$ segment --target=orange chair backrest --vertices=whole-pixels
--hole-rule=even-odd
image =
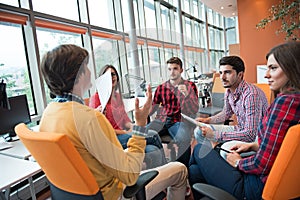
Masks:
[[[266,183],[264,188],[262,197],[266,200],[272,200],[293,199],[300,196],[300,172],[299,168],[300,160],[300,124],[290,127],[285,137],[279,152],[277,156]]]
[[[254,85],[255,85],[261,89],[265,94],[267,98],[269,106],[273,101],[274,99],[274,97],[269,85],[266,83],[254,83]]]
[[[215,77],[212,89],[212,93],[225,93],[225,89],[222,83],[222,81],[220,77]]]
[[[15,131],[19,137],[22,142],[26,147],[37,162],[41,167],[44,172],[51,183],[60,189],[69,192],[77,194],[87,195],[91,195],[95,194],[99,191],[99,187],[97,183],[95,178],[80,155],[67,136],[63,134],[59,133],[34,132],[27,128],[26,124],[21,123],[15,127]]]
[[[84,102],[86,106],[89,106],[89,102],[90,98],[84,98]]]

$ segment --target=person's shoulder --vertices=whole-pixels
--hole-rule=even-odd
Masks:
[[[196,86],[196,84],[192,81],[187,80],[183,80],[186,85]]]
[[[89,98],[99,98],[99,96],[98,92],[96,92]]]
[[[300,102],[300,94],[299,92],[297,93],[282,93],[278,94],[276,98],[274,100],[275,103],[283,103],[285,102],[296,101],[294,102],[299,104]]]
[[[244,80],[243,87],[243,93],[248,94],[261,95],[259,94],[264,93],[261,89],[254,84],[253,83],[249,83],[245,81]]]

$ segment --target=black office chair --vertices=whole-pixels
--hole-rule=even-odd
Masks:
[[[199,110],[199,114],[204,114],[210,116],[217,114],[223,110],[224,104],[224,94],[225,90],[222,84],[220,77],[216,77],[213,84],[211,96],[211,102],[212,104],[213,105],[202,108],[202,106]]]

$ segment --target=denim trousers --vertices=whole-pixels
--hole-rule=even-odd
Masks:
[[[163,147],[159,136],[156,132],[156,134],[148,135],[150,136],[146,138],[145,157],[144,161],[145,161],[147,168],[148,169],[149,169],[160,166],[167,163],[163,149]],[[118,134],[117,137],[123,148],[124,149],[126,149],[128,140],[132,137],[132,134],[130,133],[126,134]]]
[[[207,183],[215,186],[224,190],[228,192],[234,196],[238,199],[247,199],[254,200],[261,199],[262,192],[264,185],[260,179],[258,175],[246,174],[231,166],[227,161],[223,159],[217,151],[212,148],[210,142],[196,144],[190,160],[189,173],[189,180],[191,185],[198,183]],[[194,198],[199,199],[203,196],[194,190],[193,189]]]
[[[190,148],[191,142],[191,137],[192,133],[191,130],[192,130],[188,124],[184,122],[177,122],[175,123],[174,123],[170,126],[166,125],[169,133],[174,140],[178,147],[177,157],[177,161],[181,162],[181,163],[185,164],[186,167],[188,167],[188,165],[191,153],[191,146]]]

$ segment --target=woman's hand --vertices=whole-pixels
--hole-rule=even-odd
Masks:
[[[152,90],[149,84],[147,87],[147,91],[146,93],[147,99],[144,105],[140,109],[139,104],[139,100],[137,97],[135,100],[135,114],[136,124],[139,126],[145,126],[147,123],[147,119],[149,115],[150,111],[152,107]]]

